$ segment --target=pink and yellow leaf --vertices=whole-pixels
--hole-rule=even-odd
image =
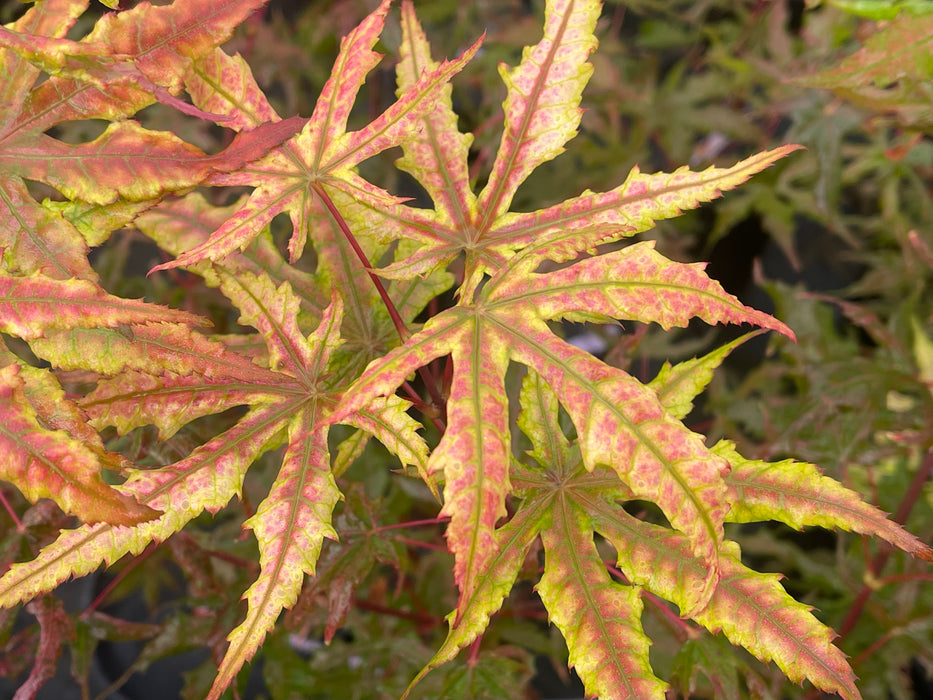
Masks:
[[[113,425],[121,435],[144,425],[157,426],[161,440],[167,440],[183,426],[197,418],[218,413],[237,406],[282,403],[282,399],[300,392],[286,382],[290,379],[285,375],[278,375],[278,381],[272,384],[260,385],[222,377],[211,380],[196,374],[180,375],[166,371],[157,375],[129,370],[99,383],[98,387],[81,400],[80,405],[90,415],[92,425],[99,429]]]
[[[489,244],[515,250],[528,245],[536,258],[559,261],[568,260],[600,243],[630,236],[653,227],[656,221],[671,218],[721,196],[724,191],[736,188],[751,177],[801,147],[794,145],[786,145],[775,149],[758,153],[728,168],[711,167],[701,172],[693,172],[685,166],[670,173],[642,174],[636,166],[622,185],[608,192],[598,194],[587,192],[544,210],[519,214],[504,214],[485,237]]]
[[[20,19],[7,26],[13,31],[51,37],[63,37],[88,6],[87,0],[47,0],[46,2],[30,7]],[[20,105],[39,76],[40,70],[28,62],[24,57],[5,49],[0,49],[0,69],[5,78],[0,85],[0,105]],[[0,130],[4,130],[11,118],[15,116],[15,110],[9,109],[0,114]]]
[[[471,189],[468,167],[469,147],[473,140],[472,134],[461,134],[457,128],[458,118],[452,107],[452,88],[449,84],[443,87],[435,102],[435,107],[421,118],[422,128],[416,137],[406,139],[403,145],[404,156],[396,162],[397,166],[414,176],[433,200],[439,225],[454,226],[465,233],[477,217],[476,199]],[[396,69],[399,96],[416,84],[424,72],[435,69],[438,64],[432,59],[430,46],[415,13],[412,0],[404,0],[401,7],[403,40],[399,50],[401,58]]]
[[[41,337],[46,330],[103,327],[113,328],[123,324],[169,322],[205,325],[205,320],[192,314],[140,301],[112,296],[92,282],[78,279],[58,280],[36,275],[29,277],[14,277],[0,273],[0,299],[5,300],[0,309],[0,330],[27,340]]]
[[[768,520],[778,520],[798,530],[806,526],[837,528],[882,538],[891,544],[913,555],[933,562],[933,549],[886,517],[885,513],[865,502],[860,495],[821,473],[814,465],[790,460],[773,463],[744,459],[729,441],[721,441],[712,450],[728,460],[732,468],[726,479],[733,505],[727,519],[733,522],[750,522]]]
[[[478,210],[484,214],[480,230],[490,230],[491,223],[508,210],[517,188],[537,166],[556,157],[564,151],[564,144],[576,135],[582,112],[579,106],[582,92],[594,69],[586,60],[598,44],[593,32],[600,13],[600,4],[595,0],[551,0],[546,4],[544,34],[539,44],[524,49],[521,65],[510,71],[500,63],[499,72],[509,90],[504,104],[505,120],[504,131],[494,164],[486,186],[478,198]]]
[[[793,338],[793,333],[787,326],[771,316],[743,305],[703,271],[704,265],[676,263],[657,253],[653,241],[644,241],[611,253],[585,259],[555,272],[539,274],[514,275],[510,265],[502,271],[487,285],[488,302],[505,306],[530,305],[539,317],[548,320],[563,318],[577,321],[623,319],[657,323],[667,330],[673,326],[684,327],[695,317],[710,323],[748,323],[778,331]]]
[[[158,517],[156,511],[108,485],[101,477],[100,449],[96,450],[62,430],[49,430],[40,423],[41,407],[38,411],[27,398],[25,384],[17,365],[9,365],[0,370],[0,478],[12,483],[32,502],[42,498],[51,498],[66,512],[77,516],[87,523],[105,522],[120,525],[132,525]]]
[[[4,271],[25,275],[39,274],[50,278],[66,280],[72,277],[95,281],[98,276],[87,260],[88,246],[77,229],[60,214],[38,204],[29,192],[23,180],[14,176],[0,178],[0,246]]]
[[[225,115],[228,119],[224,122],[224,126],[238,131],[267,122],[277,121],[279,117],[256,82],[249,66],[239,53],[231,57],[220,48],[216,48],[213,52],[206,54],[193,64],[185,76],[185,87],[194,104],[207,112]]]
[[[842,652],[831,643],[833,632],[811,614],[808,607],[796,601],[783,590],[776,575],[755,573],[741,564],[737,544],[727,540],[723,545],[719,562],[720,576],[708,606],[690,616],[715,634],[720,629],[733,644],[743,646],[762,661],[774,661],[789,679],[798,682],[807,679],[823,691],[839,693],[842,697],[856,699],[860,697],[854,683],[855,677]],[[632,582],[680,606],[684,611],[683,591],[700,585],[707,575],[705,564],[691,554],[689,542],[679,533],[630,517],[616,503],[594,504],[595,527],[616,547],[619,567]]]
[[[153,542],[164,541],[203,511],[216,512],[241,491],[243,478],[248,467],[262,452],[277,447],[283,440],[284,427],[293,413],[288,407],[263,407],[252,411],[235,426],[198,448],[183,460],[159,469],[135,471],[125,484],[114,488],[148,507],[163,511],[160,518],[131,527],[115,527],[104,523],[63,531],[56,541],[42,549],[36,558],[28,562],[14,564],[0,579],[0,606],[7,607],[52,590],[68,579],[89,574],[103,564],[110,564],[126,554],[138,555]]]
[[[90,143],[75,146],[63,143],[43,134],[32,134],[7,144],[0,155],[0,167],[26,178],[47,182],[68,197],[95,204],[108,204],[120,197],[132,201],[155,199],[169,192],[187,189],[199,184],[215,172],[235,169],[260,158],[269,150],[294,134],[301,125],[300,118],[268,123],[240,133],[224,151],[214,156],[207,156],[199,149],[181,140],[171,132],[146,130],[133,120],[126,120],[110,124],[102,135]]]
[[[590,697],[642,699],[665,697],[665,684],[654,675],[649,660],[649,641],[641,626],[642,603],[639,590],[633,586],[624,586],[612,581],[593,541],[593,533],[586,514],[577,506],[560,497],[555,500],[551,525],[541,533],[545,549],[545,570],[537,589],[552,621],[560,630],[569,650],[569,662],[583,681],[586,693]]]
[[[330,459],[327,444],[327,423],[320,407],[310,403],[289,424],[288,447],[277,479],[255,514],[243,525],[253,530],[259,543],[261,573],[244,595],[249,607],[246,618],[227,638],[230,643],[207,698],[218,698],[234,679],[241,668],[255,653],[283,609],[291,607],[296,602],[305,574],[313,575],[324,538],[338,539],[331,523],[332,511],[341,495],[330,469]]]
[[[313,114],[306,128],[298,138],[297,148],[307,155],[309,165],[317,170],[330,158],[326,156],[333,152],[337,142],[346,132],[347,119],[366,76],[379,62],[382,56],[372,50],[382,31],[391,0],[382,0],[375,10],[353,30],[341,40],[340,50],[329,78],[320,92]]]
[[[206,3],[195,0],[176,0],[171,5],[153,6],[145,1],[124,12],[105,14],[85,40],[92,43],[98,41],[112,47],[114,53],[133,57],[133,63],[154,83],[175,92],[182,87],[182,78],[193,61],[210,52],[230,37],[237,26],[265,4],[265,0],[216,0]]]
[[[377,439],[405,465],[415,466],[419,474],[434,494],[438,496],[433,477],[428,473],[428,447],[424,440],[417,432],[423,426],[406,413],[411,404],[393,395],[386,397],[377,397],[364,409],[345,419],[346,423],[354,426]]]
[[[282,376],[258,366],[247,358],[228,349],[227,345],[207,336],[202,335],[181,324],[155,323],[128,325],[118,329],[101,328],[48,331],[45,336],[31,341],[30,346],[37,356],[64,370],[89,370],[105,376],[113,376],[124,370],[133,370],[152,375],[160,375],[164,370],[181,375],[197,375],[207,380],[230,379],[262,385],[274,385],[282,382]]]
[[[33,90],[15,119],[18,130],[39,133],[64,120],[98,118],[116,120],[131,115],[156,101],[152,85],[165,89],[163,99],[181,88],[183,76],[192,61],[209,52],[229,37],[236,25],[263,4],[263,0],[217,0],[206,7],[197,0],[178,0],[170,5],[154,7],[144,1],[126,12],[105,14],[84,41],[109,45],[114,53],[132,59],[133,67],[152,82],[150,86],[134,86],[127,83],[108,85],[106,89],[73,78],[53,76]]]
[[[265,341],[269,351],[271,369],[283,371],[295,377],[316,379],[323,365],[311,367],[317,363],[312,346],[296,324],[301,303],[287,282],[276,288],[271,280],[265,275],[255,276],[240,272],[235,276],[219,272],[221,284],[241,313],[239,322],[244,325],[251,325],[259,331]],[[328,324],[334,321],[334,313],[328,313]],[[339,330],[339,310],[336,323]]]
[[[556,339],[543,322],[533,325],[511,318],[508,324],[513,335],[512,357],[535,370],[555,393],[577,428],[578,440],[586,468],[591,471],[601,464],[612,468],[637,497],[657,503],[674,527],[689,536],[697,556],[708,564],[708,576],[702,588],[692,590],[687,612],[694,612],[705,605],[715,585],[718,547],[723,538],[723,522],[729,507],[726,488],[722,478],[728,468],[727,462],[706,449],[702,439],[665,413],[653,391],[622,371],[606,365],[582,350]]]
[[[450,517],[447,533],[448,547],[454,555],[454,578],[460,590],[461,600],[457,613],[462,614],[489,562],[496,554],[494,532],[497,521],[506,515],[505,499],[510,490],[508,475],[511,456],[508,405],[505,392],[504,379],[508,363],[506,347],[492,330],[477,322],[461,333],[459,345],[453,349],[453,374],[447,406],[447,426],[444,435],[429,459],[428,470],[431,475],[442,471],[445,477],[443,514]]]

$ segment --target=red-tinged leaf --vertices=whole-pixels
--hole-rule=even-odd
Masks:
[[[211,233],[241,207],[245,199],[225,207],[216,207],[209,204],[200,193],[194,192],[182,198],[165,202],[136,218],[134,225],[170,254],[178,255],[205,242]],[[291,287],[302,299],[304,312],[314,312],[315,321],[328,302],[321,290],[303,273],[287,264],[275,246],[267,230],[262,233],[241,253],[231,254],[224,259],[222,269],[234,276],[245,273],[257,276],[264,273],[277,287],[287,281]],[[195,267],[210,286],[220,286],[220,279],[213,268],[205,263]]]
[[[646,323],[655,322],[665,328],[686,326],[692,318],[699,318],[709,323],[747,323],[778,331],[794,339],[793,331],[774,317],[745,306],[704,273],[704,264],[684,264],[671,261],[654,250],[655,241],[644,241],[614,252],[586,259],[554,272],[532,275],[500,274],[488,283],[488,300],[492,306],[501,300],[510,305],[519,303],[531,305],[540,317],[548,319],[562,318],[579,321],[605,321],[609,319],[630,319]],[[509,266],[508,272],[521,271],[525,265]]]
[[[87,7],[90,0],[47,0],[29,8],[20,19],[8,26],[14,31],[52,37],[63,37]],[[38,77],[41,70],[32,66],[21,56],[5,49],[0,49],[0,64],[5,80],[0,83],[0,105],[20,105]],[[13,109],[4,109],[0,115],[0,131],[4,131],[17,112]]]
[[[279,117],[257,84],[249,66],[239,53],[232,57],[217,47],[213,52],[204,56],[194,63],[185,77],[185,86],[194,104],[208,112],[225,115],[228,119],[223,126],[239,131],[267,122],[277,121]]]
[[[242,273],[234,277],[221,272],[221,285],[236,302],[241,312],[239,323],[253,326],[260,332],[269,350],[271,369],[281,371],[306,381],[313,381],[317,379],[332,349],[325,355],[314,356],[314,351],[298,327],[299,299],[293,294],[290,286],[287,282],[277,289],[266,276],[256,277]],[[342,315],[342,308],[335,316],[339,319]]]
[[[231,36],[233,30],[256,10],[264,5],[266,0],[212,0],[208,4],[197,0],[175,0],[172,4],[165,6],[153,6],[148,2],[141,2],[126,12],[105,14],[84,41],[100,42],[112,47],[114,53],[133,57],[133,64],[155,84],[176,91],[182,87],[182,77],[193,61],[208,53]]]
[[[289,403],[276,406],[255,408],[235,426],[198,448],[185,459],[158,470],[135,471],[118,490],[163,513],[160,518],[132,527],[115,527],[107,524],[89,525],[63,532],[56,541],[46,547],[31,561],[13,565],[0,579],[0,606],[7,607],[49,591],[71,577],[87,575],[103,564],[108,565],[128,553],[137,555],[154,541],[161,542],[179,530],[190,520],[205,510],[215,512],[241,491],[243,477],[248,467],[261,453],[281,445],[282,427],[295,411]]]
[[[452,107],[452,88],[449,84],[442,89],[435,103],[435,107],[421,119],[421,138],[406,140],[403,145],[404,156],[396,162],[399,167],[413,175],[425,189],[434,202],[437,224],[465,232],[478,217],[476,198],[471,189],[468,168],[469,147],[473,140],[472,135],[460,133],[457,128],[458,118]],[[426,70],[433,70],[438,65],[432,59],[429,45],[416,15],[411,0],[404,0],[401,7],[403,39],[400,49],[400,60],[396,70],[399,96],[412,87]]]
[[[831,478],[822,475],[814,465],[790,460],[773,463],[746,459],[736,452],[732,443],[722,440],[712,450],[729,461],[732,469],[726,479],[733,505],[727,519],[733,522],[751,522],[767,520],[779,520],[799,530],[806,526],[836,528],[879,537],[913,555],[933,562],[933,549],[886,517],[885,513],[863,501],[860,495]]]
[[[105,14],[83,42],[110,46],[113,53],[132,62],[123,66],[124,71],[135,72],[150,81],[150,86],[134,86],[126,81],[108,84],[106,89],[69,77],[52,77],[35,88],[11,123],[21,131],[41,133],[62,120],[100,118],[117,120],[130,115],[160,99],[181,106],[171,95],[182,87],[182,78],[191,63],[228,38],[237,24],[243,21],[251,12],[264,4],[264,0],[215,0],[206,4],[197,0],[177,0],[170,5],[154,7],[148,2],[141,2],[126,12]],[[158,96],[150,89],[153,85],[163,90]]]
[[[254,654],[284,608],[290,608],[296,602],[305,574],[313,575],[324,538],[338,539],[331,523],[332,511],[341,495],[330,469],[330,459],[327,443],[327,425],[320,405],[311,404],[291,421],[285,459],[275,482],[253,517],[243,525],[253,530],[259,543],[261,574],[243,596],[248,602],[247,618],[227,637],[230,644],[207,698],[218,698],[243,666]]]
[[[404,144],[406,156],[399,164],[413,174],[436,200],[437,213],[396,206],[380,224],[389,235],[423,243],[422,249],[399,262],[380,269],[381,276],[403,278],[439,268],[465,251],[467,268],[464,296],[470,296],[481,272],[498,270],[512,253],[526,247],[530,268],[544,260],[564,261],[573,259],[584,251],[592,251],[597,244],[617,240],[651,228],[655,221],[676,216],[737,186],[797,148],[793,144],[757,154],[729,168],[711,168],[697,174],[684,167],[673,172],[644,175],[635,167],[621,187],[602,194],[587,193],[544,210],[523,214],[502,213],[496,218],[478,214],[472,193],[463,188],[460,161],[467,157],[466,144],[447,115],[446,106],[439,105],[415,135]]]
[[[33,667],[28,677],[13,696],[13,700],[33,700],[43,685],[55,676],[62,643],[75,641],[75,632],[74,627],[61,601],[53,596],[44,596],[27,604],[26,610],[37,617],[41,631],[39,645]]]
[[[806,679],[820,689],[853,700],[862,698],[855,684],[855,675],[842,652],[831,643],[836,633],[823,625],[809,612],[809,608],[790,597],[779,583],[780,575],[758,573],[741,565],[737,544],[732,555],[724,555],[721,561],[721,579],[709,606],[694,618],[712,632],[721,629],[733,644],[741,645],[761,660],[773,660],[790,680],[799,683]]]
[[[97,77],[99,70],[115,63],[112,49],[104,43],[84,41],[80,42],[63,38],[47,37],[14,31],[0,25],[0,47],[18,54],[51,75],[66,75],[90,82],[102,87],[105,83]]]
[[[544,35],[538,45],[524,49],[522,64],[510,71],[500,64],[500,73],[509,91],[504,105],[505,125],[500,146],[487,185],[479,196],[478,207],[483,214],[482,230],[488,229],[488,224],[507,212],[514,194],[518,187],[537,166],[554,158],[562,152],[564,144],[576,135],[582,111],[579,107],[582,92],[594,68],[585,60],[598,44],[592,33],[600,13],[600,3],[595,0],[550,0],[546,5]]]
[[[437,497],[436,485],[428,469],[428,448],[422,437],[416,433],[422,426],[405,412],[411,404],[395,396],[376,398],[370,405],[353,416],[347,418],[345,422],[358,428],[377,439],[405,465],[415,466],[419,474],[434,494]]]
[[[464,327],[454,359],[454,370],[447,406],[447,428],[439,444],[432,453],[428,463],[429,474],[443,472],[445,477],[443,514],[450,517],[447,533],[448,546],[455,556],[454,576],[462,597],[457,615],[462,615],[481,576],[497,553],[494,532],[496,522],[506,515],[505,498],[510,490],[508,472],[511,453],[508,406],[505,393],[504,376],[509,362],[506,348],[492,330],[477,322]]]
[[[296,145],[308,157],[307,164],[316,169],[322,168],[328,159],[324,155],[329,151],[333,153],[337,142],[346,132],[346,124],[357,94],[367,75],[379,62],[382,56],[372,50],[382,31],[391,0],[381,0],[378,6],[353,30],[341,39],[340,50],[331,74],[320,93],[312,116]]]
[[[257,385],[234,378],[218,377],[210,380],[201,374],[178,375],[167,371],[156,375],[143,372],[126,371],[111,379],[100,382],[98,387],[81,400],[80,405],[90,416],[92,425],[100,429],[111,425],[122,435],[144,425],[153,425],[158,428],[160,440],[167,440],[183,426],[197,418],[218,413],[233,407],[252,404],[259,405],[280,401],[283,396],[294,396],[302,392],[284,381],[288,379],[286,375],[273,375],[272,382]]]
[[[491,248],[514,249],[529,245],[536,259],[561,261],[574,259],[580,252],[594,248],[596,244],[631,236],[651,228],[657,221],[677,216],[704,203],[722,196],[723,192],[737,187],[778,160],[802,147],[795,145],[787,145],[758,153],[727,168],[712,167],[700,172],[692,172],[686,165],[670,173],[642,174],[636,165],[623,184],[607,193],[586,193],[541,211],[503,216],[483,238]]]
[[[0,154],[0,168],[26,178],[48,182],[68,197],[98,204],[107,204],[122,196],[136,201],[155,198],[170,190],[190,187],[199,183],[198,169],[205,170],[198,162],[205,156],[201,150],[182,141],[172,133],[148,131],[135,122],[128,120],[110,124],[105,132],[93,142],[77,146],[68,145],[44,135],[29,134],[27,138],[6,146]]]
[[[726,541],[721,551],[719,563],[720,577],[708,606],[691,617],[713,632],[722,631],[733,644],[743,646],[763,661],[774,661],[790,680],[797,682],[807,679],[820,689],[854,699],[861,697],[854,684],[855,677],[842,652],[831,644],[833,633],[810,613],[809,608],[790,597],[779,584],[779,575],[755,573],[741,564],[737,544]],[[706,565],[691,554],[688,542],[681,534],[631,517],[614,503],[590,501],[596,529],[616,547],[619,567],[630,581],[683,607],[683,592],[706,578]]]
[[[515,359],[533,368],[554,391],[574,422],[584,463],[590,471],[602,464],[611,467],[636,497],[657,503],[674,527],[687,534],[694,543],[695,553],[709,564],[709,577],[705,588],[693,591],[694,598],[688,612],[702,607],[710,595],[716,574],[716,552],[723,536],[722,523],[729,508],[722,476],[727,468],[726,462],[710,454],[700,437],[666,415],[652,391],[625,373],[606,366],[587,353],[566,343],[549,340],[545,325],[539,328],[515,327],[518,343],[513,342]]]
[[[649,642],[641,627],[642,602],[638,588],[618,584],[612,581],[596,549],[588,517],[578,506],[563,499],[555,501],[551,527],[541,532],[545,550],[545,571],[536,589],[548,610],[550,620],[556,625],[567,642],[570,663],[582,680],[588,696],[606,698],[663,698],[666,685],[653,674],[648,658]]]
[[[98,276],[87,261],[88,246],[78,231],[58,213],[37,204],[20,177],[0,178],[0,249],[2,253],[3,268],[6,272],[27,275],[38,273],[44,276],[57,279],[68,279],[74,277],[94,281]]]
[[[292,117],[284,120],[276,119],[243,129],[236,134],[230,145],[218,154],[205,158],[206,165],[212,172],[221,173],[238,170],[247,164],[262,158],[272,149],[280,145],[301,130],[306,120],[300,117]]]
[[[115,329],[101,328],[47,332],[45,337],[31,341],[30,346],[37,355],[61,369],[69,370],[86,369],[105,376],[113,376],[126,369],[132,369],[146,374],[159,375],[165,370],[182,375],[198,375],[204,379],[234,379],[244,382],[275,384],[282,381],[280,376],[253,363],[249,359],[228,350],[226,345],[199,334],[183,324],[159,324],[133,325]]]
[[[52,373],[31,367],[19,366],[19,376],[24,382],[23,388],[27,401],[35,409],[38,420],[44,428],[59,431],[63,431],[96,454],[103,468],[121,472],[130,463],[118,454],[107,451],[99,434],[89,423],[86,413],[67,397],[61,386]],[[17,358],[10,358],[10,363],[17,363]]]
[[[139,503],[131,496],[121,493],[105,483],[101,477],[101,465],[98,452],[61,430],[49,430],[40,423],[36,410],[26,397],[24,382],[16,365],[9,365],[0,371],[0,478],[14,483],[27,499],[34,502],[40,498],[51,498],[66,512],[77,516],[87,523],[107,522],[117,525],[130,525],[150,520],[158,515],[156,511]]]
[[[110,124],[105,132],[92,142],[76,146],[68,145],[44,135],[30,134],[27,139],[7,144],[0,154],[0,168],[26,178],[48,182],[68,197],[95,204],[107,204],[121,197],[133,201],[155,199],[168,192],[186,189],[203,182],[212,172],[231,170],[262,157],[270,149],[293,135],[303,120],[292,119],[267,124],[240,133],[226,150],[215,156],[207,156],[199,149],[183,141],[171,133],[147,130],[131,120]]]
[[[42,337],[46,330],[104,327],[114,328],[121,324],[168,322],[205,325],[206,321],[194,315],[141,301],[125,299],[109,295],[94,283],[79,279],[57,280],[36,275],[27,278],[13,277],[0,273],[0,299],[4,300],[0,308],[0,330],[28,340]]]
[[[288,211],[292,218],[294,233],[288,247],[292,261],[300,256],[309,230],[332,225],[334,212],[328,204],[342,192],[354,203],[361,197],[389,202],[402,201],[367,183],[353,173],[353,168],[360,162],[404,141],[422,114],[433,107],[433,102],[448,82],[476,53],[477,43],[455,61],[446,61],[435,70],[425,73],[418,82],[381,115],[358,132],[344,133],[347,117],[362,80],[376,55],[371,50],[381,28],[388,4],[387,0],[357,30],[342,42],[332,78],[326,84],[314,113],[302,132],[243,174],[228,178],[221,177],[211,180],[214,184],[257,185],[247,204],[212,234],[206,242],[180,255],[176,260],[157,266],[153,270],[191,265],[202,260],[219,260],[237,249],[242,250],[279,212]],[[345,218],[353,224],[354,215],[348,214]],[[368,230],[373,222],[364,221]]]
[[[328,168],[336,170],[351,167],[405,140],[416,127],[420,115],[433,108],[435,99],[449,84],[450,78],[477,54],[482,42],[481,37],[455,60],[445,61],[433,70],[424,72],[418,81],[410,89],[405,91],[393,105],[365,127],[355,132],[344,134],[339,141],[340,150],[326,151],[328,158]]]
[[[686,324],[694,313],[708,320],[753,320],[784,330],[779,322],[742,306],[695,267],[667,263],[648,246],[638,245],[614,258],[612,254],[585,261],[553,273],[510,276],[511,266],[502,269],[482,290],[474,306],[457,306],[434,317],[403,346],[373,363],[346,395],[336,417],[363,408],[368,396],[387,395],[417,368],[450,351],[455,368],[477,354],[495,357],[504,347],[508,357],[534,369],[554,391],[576,426],[584,462],[589,470],[601,465],[610,466],[637,497],[658,503],[674,527],[690,536],[696,554],[708,563],[709,574],[703,587],[692,591],[687,614],[704,606],[715,584],[718,543],[723,540],[722,524],[729,507],[722,477],[729,467],[723,459],[710,453],[700,438],[666,414],[653,391],[625,373],[608,366],[556,337],[544,322],[550,316],[577,313],[663,318],[665,323]],[[456,430],[458,449],[473,444],[470,454],[482,454],[482,464],[496,465],[509,458],[504,446],[494,435],[461,434]],[[478,383],[463,399],[471,416],[484,416],[480,380],[466,372],[463,377]],[[473,492],[489,492],[484,469],[474,473]],[[467,521],[479,528],[490,526],[475,522],[471,504],[467,504]],[[634,263],[603,266],[603,257],[623,264],[630,255]],[[498,510],[484,514],[488,524],[499,517]],[[494,498],[486,507],[499,508]],[[450,504],[444,512],[454,514]],[[494,380],[489,374],[483,385]]]

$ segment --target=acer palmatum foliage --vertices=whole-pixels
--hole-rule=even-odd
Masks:
[[[664,370],[648,385],[563,341],[548,322],[634,320],[670,328],[691,322],[749,324],[793,336],[780,320],[742,305],[705,274],[702,265],[674,263],[645,241],[603,249],[722,194],[796,149],[791,145],[752,156],[731,167],[646,175],[636,169],[614,190],[584,193],[530,214],[509,211],[515,192],[535,168],[559,155],[578,129],[600,7],[596,0],[550,0],[541,40],[501,73],[507,89],[501,141],[484,186],[476,193],[468,169],[472,135],[459,133],[449,83],[476,53],[482,38],[454,60],[435,62],[411,1],[402,1],[397,100],[362,129],[347,131],[347,118],[367,75],[382,58],[374,51],[391,5],[385,0],[344,41],[310,120],[279,117],[241,58],[218,47],[262,0],[184,0],[105,15],[80,42],[64,38],[87,4],[81,0],[43,0],[0,34],[0,63],[3,67],[0,177],[0,331],[23,340],[51,369],[35,367],[12,349],[0,348],[0,474],[31,500],[47,497],[84,522],[0,577],[0,604],[11,607],[174,535],[203,511],[216,512],[241,492],[246,471],[262,454],[282,448],[280,469],[254,514],[243,523],[259,545],[259,575],[245,593],[246,616],[232,632],[209,698],[224,692],[316,570],[324,541],[341,537],[333,519],[347,466],[374,436],[440,499],[459,597],[446,641],[415,681],[475,641],[509,593],[536,541],[544,546],[544,568],[536,587],[590,696],[663,698],[666,685],[652,671],[640,615],[647,593],[674,602],[683,616],[778,665],[788,677],[849,698],[859,698],[853,673],[825,627],[772,576],[744,567],[738,545],[724,536],[724,523],[775,519],[793,526],[837,527],[874,536],[928,560],[932,551],[809,463],[748,461],[727,441],[710,446],[681,422],[732,345]],[[104,292],[87,258],[89,248],[130,223],[175,257],[154,270],[186,267],[227,297],[252,337],[212,335],[205,318]],[[112,427],[122,435],[151,424],[166,444],[188,422],[236,407],[247,409],[232,426],[165,467],[141,468],[107,447],[99,432]],[[155,101],[237,132],[226,151],[210,156],[168,132],[146,130],[130,117]],[[355,166],[394,146],[403,150],[397,164],[421,184],[434,206],[420,209],[361,178]],[[111,125],[91,144],[68,145],[44,133],[54,125],[93,117]],[[251,186],[252,193],[228,207],[214,206],[193,186]],[[657,504],[670,527],[637,520],[622,505],[633,499]],[[283,212],[293,223],[285,260],[273,243],[268,224]],[[457,302],[416,324],[429,302],[452,289]],[[48,183],[65,201],[34,200],[25,180]],[[328,638],[347,614],[347,598],[329,601]],[[93,380],[88,389],[63,391],[62,373],[77,370]],[[357,429],[332,455],[327,438],[336,423]],[[511,406],[506,374],[514,364],[525,376]],[[617,562],[604,561],[595,534],[614,546]],[[432,449],[422,435],[426,426],[442,435]],[[111,487],[101,474],[115,469],[125,480]],[[39,686],[48,664],[37,664],[30,688]],[[423,397],[408,381],[420,371]],[[48,627],[42,643],[65,638]],[[516,426],[531,449],[515,446]],[[314,252],[314,273],[300,262]]]

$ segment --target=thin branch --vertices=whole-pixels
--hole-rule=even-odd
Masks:
[[[388,312],[402,343],[406,341],[411,337],[411,333],[404,322],[381,280],[376,273],[364,252],[331,198],[321,184],[315,183],[312,187],[330,213],[332,218],[342,232],[370,278]],[[437,408],[441,409],[444,403],[426,368],[420,367],[418,371],[432,400]],[[444,422],[437,416],[428,416],[442,434],[445,429]]]
[[[924,484],[933,474],[933,450],[929,450],[920,467],[917,471],[896,513],[892,516],[892,520],[903,526],[920,496]],[[875,589],[873,585],[865,584],[860,591],[839,628],[839,643],[854,629],[864,608]],[[892,552],[892,547],[888,545],[883,545],[869,565],[868,572],[872,579],[877,579],[878,575],[886,564]]]

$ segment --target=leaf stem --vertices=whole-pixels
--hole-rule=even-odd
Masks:
[[[314,183],[312,187],[328,210],[369,276],[385,306],[402,342],[406,342],[411,337],[411,333],[404,322],[381,280],[376,274],[370,262],[344,219],[329,195],[320,183]],[[425,367],[420,367],[418,371],[436,408],[441,409],[445,404]],[[445,427],[442,420],[432,416],[432,420],[442,433]]]
[[[370,262],[349,228],[330,196],[318,182],[311,186],[329,211],[334,221],[340,229],[369,276],[381,298],[398,333],[402,342],[407,341],[411,334],[401,317],[397,309],[388,294],[381,280],[375,273]]]
[[[6,510],[15,524],[17,533],[22,535],[25,531],[25,528],[7,499],[2,488],[0,488],[0,502]]]
[[[124,569],[117,574],[103,589],[81,614],[81,619],[85,619],[99,607],[102,603],[127,575],[135,568],[146,560],[156,549],[156,544],[152,543],[141,553],[136,557],[130,560]]]
[[[654,607],[662,621],[666,622],[680,643],[684,643],[691,639],[696,639],[699,635],[698,630],[677,615],[657,596],[647,590],[641,589],[641,597]],[[607,570],[621,582],[626,585],[632,585],[622,571],[612,565],[606,564]]]

